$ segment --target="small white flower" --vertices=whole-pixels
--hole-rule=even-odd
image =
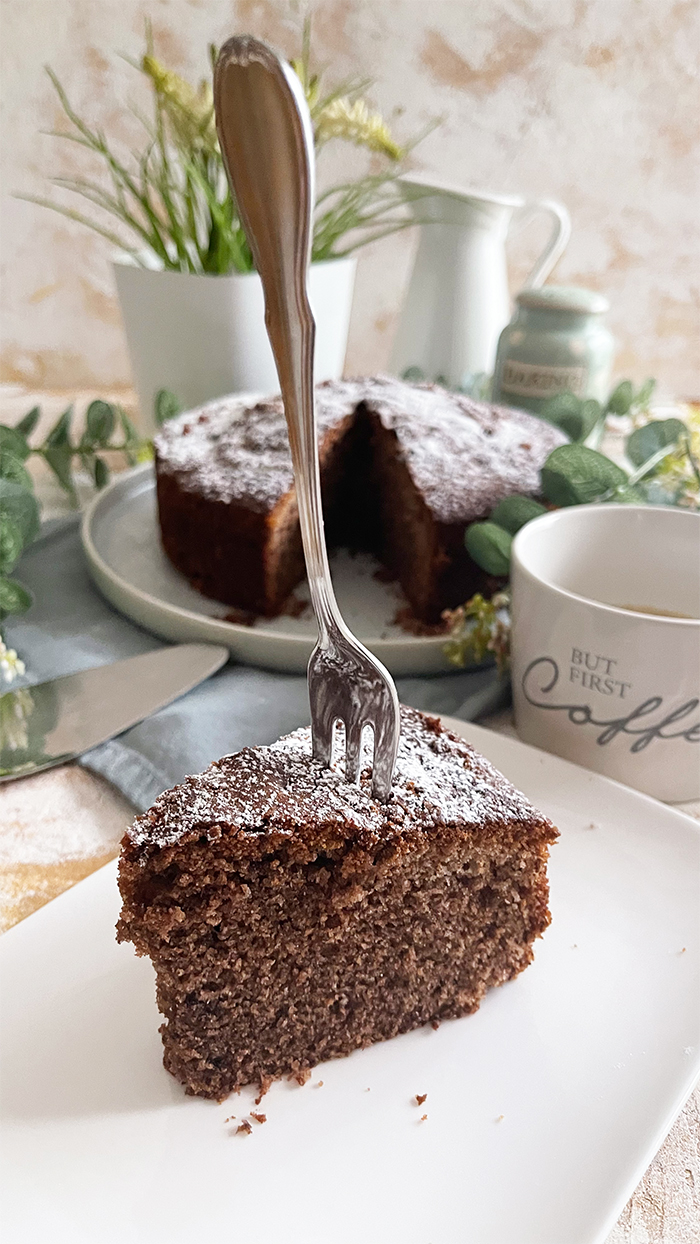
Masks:
[[[8,649],[4,642],[0,639],[0,674],[4,682],[9,683],[13,682],[16,677],[24,675],[25,671],[25,664],[18,656],[14,649]]]

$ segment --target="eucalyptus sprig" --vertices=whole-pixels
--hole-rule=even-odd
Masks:
[[[465,546],[472,559],[490,576],[506,581],[510,573],[512,539],[525,524],[550,510],[571,505],[617,503],[665,504],[699,508],[700,502],[700,410],[690,412],[687,423],[677,418],[639,422],[648,405],[655,382],[649,381],[636,392],[629,381],[622,381],[605,404],[595,403],[596,411],[587,402],[567,393],[549,403],[548,419],[578,438],[553,450],[544,463],[540,477],[541,502],[528,496],[516,495],[501,500],[486,520],[470,524],[465,533]],[[464,606],[443,615],[451,630],[443,651],[452,664],[462,666],[469,661],[478,662],[491,652],[497,653],[500,670],[508,660],[508,622],[501,590],[488,602],[478,594]],[[584,442],[608,414],[631,415],[638,424],[625,441],[626,469]]]
[[[150,443],[141,436],[121,406],[97,398],[88,406],[83,432],[77,435],[73,430],[74,407],[70,404],[39,444],[32,445],[29,439],[40,421],[40,407],[35,407],[14,427],[0,425],[0,477],[22,485],[26,489],[32,488],[31,479],[24,464],[31,455],[43,458],[73,504],[77,505],[75,474],[76,467],[82,467],[97,488],[102,488],[109,482],[110,472],[104,453],[121,453],[130,466],[148,460],[153,455]]]
[[[32,477],[25,465],[32,455],[43,458],[73,504],[77,506],[76,467],[81,467],[98,489],[107,485],[110,473],[105,453],[121,453],[131,466],[149,460],[152,455],[152,443],[142,438],[121,406],[97,398],[87,409],[84,430],[79,435],[73,432],[73,406],[68,406],[42,441],[33,445],[30,440],[40,421],[40,407],[34,407],[15,426],[0,425],[0,624],[9,615],[25,612],[33,601],[25,585],[11,576],[23,552],[36,537],[40,528],[40,507],[34,492]],[[0,675],[7,681],[24,670],[14,651],[6,648],[0,635]],[[160,421],[178,412],[179,404],[172,394],[162,390],[156,400],[156,418]]]
[[[10,576],[23,551],[36,537],[39,531],[39,507],[31,486],[31,477],[27,474],[28,484],[0,476],[0,624],[8,615],[25,612],[32,602],[31,595],[23,584]],[[8,667],[4,672],[5,681],[11,681],[12,668]],[[0,636],[3,654],[8,652]]]
[[[629,472],[603,454],[580,443],[571,443],[559,446],[550,453],[542,468],[540,489],[545,505],[525,496],[512,496],[500,502],[487,520],[470,524],[465,533],[466,548],[473,560],[491,575],[505,577],[509,575],[512,539],[525,523],[552,508],[598,503],[660,503],[660,494],[648,491],[648,485],[654,483],[663,461],[681,451],[689,458],[693,475],[699,471],[693,455],[686,425],[678,418],[649,423],[631,433],[626,442],[625,451],[631,468]],[[671,494],[665,497],[666,504],[678,504],[678,497]]]
[[[539,417],[555,424],[574,442],[586,442],[590,448],[597,448],[602,438],[608,416],[648,417],[649,404],[657,382],[649,377],[636,391],[632,382],[627,379],[620,381],[604,404],[593,398],[581,398],[568,391],[556,395],[543,404],[538,413]]]

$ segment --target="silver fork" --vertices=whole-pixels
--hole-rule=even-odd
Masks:
[[[276,363],[288,426],[307,576],[320,637],[307,667],[314,757],[326,766],[331,765],[335,722],[344,723],[346,746],[345,773],[349,783],[359,780],[363,727],[372,726],[374,737],[372,794],[383,802],[389,797],[400,734],[399,704],[394,683],[384,666],[355,638],[343,620],[334,595],[324,537],[313,384],[314,324],[306,289],[314,198],[314,155],[311,119],[300,83],[293,71],[268,45],[248,35],[229,39],[219,53],[214,80],[216,122],[224,162],[264,290],[266,325]]]

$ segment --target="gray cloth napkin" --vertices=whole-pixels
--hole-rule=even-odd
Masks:
[[[248,745],[265,744],[309,721],[306,681],[303,676],[282,674],[231,662],[206,682],[130,730],[82,755],[80,763],[107,779],[140,810],[149,807],[160,792],[220,757]],[[162,647],[165,643],[120,615],[105,601],[91,581],[83,555],[77,517],[47,523],[38,540],[26,551],[16,574],[34,592],[35,602],[27,614],[6,621],[6,639],[27,664],[26,685]],[[424,710],[471,720],[496,710],[508,701],[509,683],[492,669],[397,679],[398,696],[405,703]]]

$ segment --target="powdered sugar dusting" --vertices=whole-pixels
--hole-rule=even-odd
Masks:
[[[220,399],[168,421],[155,439],[159,472],[177,475],[182,485],[211,500],[236,501],[257,512],[267,512],[295,485],[282,399],[278,395],[252,405],[235,396]],[[344,383],[336,388],[318,387],[317,422],[319,439],[354,411],[359,399],[353,386]]]
[[[206,835],[212,827],[223,825],[252,835],[274,829],[276,833],[300,834],[306,825],[334,825],[350,840],[366,831],[378,836],[416,826],[425,831],[436,825],[459,825],[468,828],[513,821],[543,820],[526,798],[468,744],[443,730],[437,720],[402,707],[402,731],[392,794],[386,805],[372,800],[370,770],[365,768],[360,786],[345,783],[341,763],[327,770],[312,759],[310,728],[301,729],[267,747],[245,749],[210,766],[204,773],[161,795],[151,810],[137,819],[128,834],[133,844],[144,848],[169,846],[192,832]]]
[[[485,404],[432,385],[412,385],[383,376],[365,379],[326,382],[315,389],[319,440],[362,404],[396,434],[405,461],[435,518],[442,523],[460,523],[487,512],[497,499],[514,492],[538,492],[539,470],[549,452],[567,439],[554,427],[525,412]],[[235,501],[265,513],[293,488],[293,473],[281,397],[274,397],[251,406],[240,399],[230,396],[168,421],[156,439],[159,472],[177,475],[182,485],[212,500]]]
[[[412,477],[436,519],[445,524],[459,523],[488,512],[498,499],[514,493],[538,493],[540,469],[549,452],[567,439],[557,428],[523,411],[486,404],[433,385],[408,385],[381,376],[363,382],[363,402],[379,416],[384,426],[395,432]]]

